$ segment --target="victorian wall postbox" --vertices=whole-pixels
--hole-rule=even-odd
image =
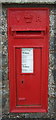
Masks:
[[[49,40],[48,42],[49,36],[49,12],[48,8],[9,8],[8,11],[8,48],[9,72],[10,93],[10,112],[47,112],[48,104],[48,58]]]

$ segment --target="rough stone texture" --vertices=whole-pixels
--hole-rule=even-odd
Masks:
[[[42,3],[46,2],[44,3],[52,3],[56,2],[56,0],[22,0],[22,2],[33,2]]]
[[[6,3],[4,2],[9,3],[25,3],[23,2],[27,3],[32,2],[30,3],[35,2],[40,3],[44,3],[44,2],[49,4],[52,3],[54,4],[56,1],[56,0],[0,0],[0,3]]]
[[[16,113],[9,113],[9,88],[8,73],[8,44],[7,40],[8,42],[7,33],[7,9],[8,5],[7,8],[4,4],[3,6],[2,17],[2,43],[1,41],[2,47],[2,77],[3,83],[2,81],[3,85],[2,84],[3,92],[3,101],[2,99],[3,107],[3,118],[8,118],[6,119],[11,118],[9,119],[14,118],[56,118],[56,85],[55,87],[56,81],[56,76],[55,78],[56,74],[56,50],[55,52],[56,48],[56,30],[55,32],[56,28],[55,26],[56,20],[56,11],[55,7],[52,8],[51,6],[50,11],[50,42],[49,57],[49,73],[48,88],[49,88],[48,93],[48,113],[20,113],[22,114]],[[11,6],[12,8],[12,5]],[[15,5],[14,6],[15,8]]]
[[[1,46],[2,38],[2,33],[1,29],[2,25],[2,18],[1,20],[2,14],[2,5],[0,3],[0,120],[2,117],[2,58],[1,60],[2,56],[2,44]]]
[[[0,0],[0,3],[6,3],[4,2],[9,3],[7,2],[12,3],[18,3],[22,1],[20,0]]]

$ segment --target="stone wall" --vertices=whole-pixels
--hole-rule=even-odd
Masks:
[[[50,5],[50,3],[54,4],[56,1],[56,0],[0,0],[0,3],[34,3],[32,2],[37,3],[43,3],[41,4],[45,3],[49,3]]]
[[[5,118],[56,118],[56,85],[55,87],[56,83],[56,5],[51,5],[43,4],[45,5],[41,4],[43,5],[33,4],[34,5],[30,4],[32,5],[28,4],[29,5],[25,4],[26,5],[20,4],[22,5],[16,4],[3,4],[2,7],[2,43],[1,41],[2,47],[2,108],[3,112],[2,117]],[[48,113],[20,113],[22,114],[16,113],[10,113],[9,110],[9,87],[8,72],[8,43],[7,28],[7,8],[10,7],[22,7],[22,6],[30,7],[34,6],[33,7],[37,6],[35,7],[46,7],[50,8],[50,15],[49,13],[50,21],[50,36],[49,45],[50,43],[49,52],[49,72],[48,87],[49,88],[48,95]]]
[[[0,46],[0,119],[2,116],[2,103],[1,105],[2,102],[2,98],[1,100],[2,96],[2,48],[1,43]],[[2,42],[2,28],[1,30],[2,24],[2,20],[1,22],[2,14],[2,4],[0,4],[0,43]]]

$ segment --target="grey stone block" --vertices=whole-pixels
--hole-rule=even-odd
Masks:
[[[0,3],[19,3],[23,2],[27,3],[28,1],[28,3],[32,2],[43,3],[50,3],[48,4],[53,3],[56,1],[56,0],[0,0]]]
[[[56,1],[54,0],[22,0],[22,2],[27,2],[25,3],[29,2],[28,3],[32,2],[43,3],[54,3]]]
[[[17,3],[21,2],[21,0],[0,0],[0,3]]]

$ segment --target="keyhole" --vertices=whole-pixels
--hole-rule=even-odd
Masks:
[[[22,79],[22,85],[24,81]]]

